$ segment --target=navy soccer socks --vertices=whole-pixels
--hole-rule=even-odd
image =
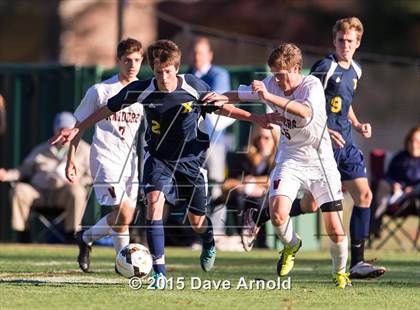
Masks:
[[[203,247],[206,249],[210,249],[210,248],[215,246],[214,236],[212,223],[209,217],[206,217],[207,221],[207,228],[205,232],[201,234],[199,234],[202,240]]]
[[[351,266],[353,266],[359,262],[364,260],[364,243],[369,234],[369,229],[371,210],[370,208],[365,208],[354,206],[353,209],[350,222],[351,249]]]
[[[164,254],[164,248],[165,240],[163,222],[162,220],[146,220],[147,229],[146,229],[148,245],[153,259],[153,269],[156,274],[163,273],[161,274],[166,275],[165,261]]]

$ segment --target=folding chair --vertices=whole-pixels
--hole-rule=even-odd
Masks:
[[[408,198],[399,205],[396,204],[388,206],[388,207],[385,213],[389,218],[382,226],[382,230],[387,231],[388,234],[376,248],[377,250],[381,249],[392,237],[396,241],[402,251],[407,251],[406,247],[402,239],[398,237],[397,233],[399,230],[402,234],[402,236],[409,240],[412,244],[412,249],[415,251],[420,250],[417,246],[418,241],[420,234],[420,196],[416,195]],[[417,230],[414,238],[403,226],[410,216],[414,216],[418,219]]]
[[[381,229],[382,231],[386,231],[387,234],[375,249],[381,249],[391,238],[396,241],[401,250],[406,251],[407,249],[402,239],[397,234],[397,232],[401,232],[402,236],[409,240],[412,245],[413,250],[418,250],[417,244],[420,234],[420,195],[417,188],[416,192],[406,199],[398,204],[389,205],[384,215],[388,216],[387,221],[382,224]],[[387,152],[381,149],[375,149],[370,153],[371,175],[371,184],[372,190],[375,194],[379,181],[385,176],[385,167]],[[403,226],[410,216],[414,216],[418,219],[417,230],[414,238]],[[372,239],[370,239],[369,245],[372,245]],[[371,228],[373,224],[371,221]]]
[[[31,238],[35,241],[40,240],[45,240],[47,233],[51,233],[58,241],[63,242],[65,241],[65,237],[63,231],[59,230],[59,225],[63,222],[67,214],[66,210],[56,208],[42,207],[32,207],[30,215],[30,221],[33,223],[37,221],[43,226],[40,230],[35,232],[35,235]]]
[[[36,242],[40,240],[45,241],[47,233],[52,234],[58,241],[63,242],[65,241],[65,237],[64,232],[59,229],[59,225],[63,222],[68,213],[64,210],[59,208],[38,206],[33,206],[30,211],[29,217],[30,227],[30,235],[31,240]],[[42,228],[40,229],[32,229],[35,223],[41,224]],[[10,182],[10,186],[13,190],[17,182]]]

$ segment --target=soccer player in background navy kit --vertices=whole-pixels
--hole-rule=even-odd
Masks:
[[[334,154],[344,187],[350,194],[355,204],[352,212],[350,224],[351,254],[350,277],[355,278],[368,278],[380,276],[387,270],[383,267],[374,266],[364,261],[364,243],[369,234],[369,228],[371,212],[370,208],[372,196],[367,177],[363,154],[353,142],[351,131],[352,127],[365,138],[371,138],[371,127],[369,123],[361,123],[356,116],[351,104],[362,72],[360,65],[353,60],[353,55],[360,44],[363,33],[363,25],[357,17],[351,17],[338,20],[333,27],[333,41],[335,48],[335,54],[326,57],[315,63],[311,70],[311,74],[319,78],[324,86],[326,99],[326,108],[328,119],[327,126],[334,145]]]
[[[369,123],[360,123],[355,114],[351,105],[362,71],[360,65],[353,60],[353,56],[360,43],[363,32],[363,26],[360,20],[355,17],[338,20],[333,28],[333,41],[336,52],[318,61],[311,69],[311,74],[319,78],[324,87],[326,100],[327,121],[328,131],[333,142],[334,156],[337,163],[343,185],[349,192],[355,203],[350,221],[351,255],[350,278],[372,278],[380,276],[387,270],[383,267],[375,266],[364,261],[364,243],[369,234],[370,214],[370,207],[372,196],[369,186],[362,152],[353,143],[351,132],[352,127],[365,138],[369,138],[371,134],[371,127]],[[269,220],[268,209],[263,209],[260,213],[250,209],[244,213],[242,242],[246,251],[251,250],[257,234],[262,224]],[[296,199],[293,204],[290,216],[296,216],[303,213],[314,212],[318,209],[310,194],[306,194],[302,200]]]
[[[209,137],[200,128],[207,113],[217,110],[222,115],[254,122],[262,127],[268,128],[268,117],[264,115],[255,115],[228,104],[199,104],[202,97],[210,92],[209,85],[192,75],[177,75],[182,53],[174,42],[167,40],[158,40],[148,48],[148,59],[154,73],[154,79],[142,81],[135,81],[125,87],[115,96],[108,100],[107,106],[98,110],[74,128],[63,130],[49,141],[55,143],[72,140],[79,130],[86,128],[130,104],[139,103],[143,104],[145,116],[147,123],[143,183],[148,202],[146,219],[148,244],[153,258],[155,286],[160,287],[165,285],[164,232],[162,218],[165,199],[169,204],[181,203],[187,206],[189,220],[192,227],[202,238],[203,247],[200,259],[202,269],[207,272],[213,267],[216,255],[211,221],[206,215],[206,198],[207,190],[206,171],[203,167],[206,151],[209,145]]]

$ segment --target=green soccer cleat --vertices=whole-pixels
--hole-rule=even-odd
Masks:
[[[296,235],[298,241],[297,244],[293,247],[285,246],[283,250],[280,252],[281,254],[280,258],[277,264],[277,273],[280,277],[287,276],[290,272],[293,269],[295,256],[297,252],[298,252],[302,245],[302,241],[300,237]]]
[[[210,247],[212,248],[206,249],[203,246],[202,251],[200,257],[200,261],[202,270],[206,272],[210,271],[213,268],[216,257],[216,250],[215,246]]]
[[[343,272],[339,272],[337,273],[333,273],[333,280],[336,286],[339,288],[343,289],[348,287],[352,287],[352,284],[349,277],[350,274],[348,273]]]

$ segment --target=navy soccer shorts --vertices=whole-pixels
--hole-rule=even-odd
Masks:
[[[166,202],[174,206],[185,206],[188,211],[196,215],[205,215],[207,206],[207,170],[201,167],[203,160],[196,159],[185,161],[173,161],[161,160],[155,157],[146,155],[143,173],[143,187],[146,194],[156,190],[161,191],[165,196]]]
[[[364,157],[362,153],[355,145],[351,144],[345,144],[344,148],[338,149],[334,149],[334,156],[337,163],[337,166],[341,176],[341,181],[346,181],[353,180],[359,178],[367,178],[366,167],[364,161]]]

